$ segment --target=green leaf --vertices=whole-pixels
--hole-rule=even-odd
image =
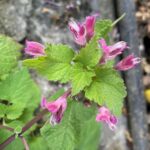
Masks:
[[[90,85],[90,84],[92,81],[92,77],[96,76],[94,75],[96,74],[92,71],[89,71],[80,64],[75,64],[73,67],[71,76],[72,90],[72,95],[75,95],[85,88],[86,86]]]
[[[21,133],[21,129],[24,124],[22,124],[24,123],[18,120],[13,120],[15,121],[10,121],[9,123],[5,122],[6,125],[12,128],[17,132],[19,129]]]
[[[6,113],[7,107],[6,105],[0,103],[0,118],[3,118],[4,117]]]
[[[90,105],[92,106],[86,107],[83,103],[76,101],[74,105],[74,112],[77,119],[78,117],[79,122],[80,120],[81,125],[82,125],[92,118],[94,116],[95,118],[97,111],[97,105],[93,104]]]
[[[81,129],[81,135],[79,140],[79,144],[76,149],[77,150],[98,150],[100,138],[100,132],[101,124],[96,122],[95,120],[95,116],[91,118],[84,123],[82,124]]]
[[[100,124],[95,121],[96,108],[95,105],[94,105],[90,107],[85,107],[82,103],[75,101],[69,101],[69,102],[68,106],[61,123],[55,126],[51,126],[48,124],[44,126],[41,130],[42,135],[49,146],[49,149],[54,150],[60,150],[58,149],[65,150],[75,150],[76,148],[78,149],[83,143],[85,147],[86,142],[89,142],[90,136],[89,138],[90,134],[92,139],[93,138],[97,137],[97,139],[93,139],[94,141],[94,147],[98,146],[99,145],[95,145],[99,139],[98,134],[99,136],[99,130]],[[94,123],[94,126],[91,126],[91,124],[93,125]],[[92,121],[91,119],[92,117]],[[86,130],[87,128],[87,132]]]
[[[31,95],[30,100],[29,98],[25,108],[22,113],[20,117],[15,120],[10,120],[12,121],[8,120],[8,122],[6,119],[5,123],[8,124],[6,125],[13,128],[17,128],[15,127],[19,128],[22,127],[35,116],[35,111],[39,106],[41,99],[41,94],[39,89],[36,84],[33,83],[30,88],[32,89],[31,91]],[[36,123],[35,125],[31,127],[28,131],[23,134],[24,135],[29,135],[27,134],[31,133],[31,131],[35,130],[36,126],[37,127]],[[7,107],[6,104],[5,106]]]
[[[114,59],[112,60],[107,61],[107,63],[102,65],[106,68],[113,68],[113,67],[115,64],[115,60]]]
[[[85,89],[85,95],[88,99],[97,103],[100,105],[105,105],[111,110],[112,110],[115,115],[119,115],[121,113],[121,109],[123,101],[122,101],[125,96],[126,96],[126,92],[125,87],[123,81],[120,77],[117,71],[114,70],[110,68],[102,68],[98,67],[96,71],[96,77],[93,81],[90,86]]]
[[[49,149],[46,143],[45,142],[45,141],[41,136],[37,137],[37,136],[33,138],[29,138],[29,146],[31,150],[49,150]]]
[[[71,62],[73,57],[74,57],[74,53],[73,48],[72,50],[69,46],[61,44],[57,44],[59,45],[47,45],[46,52],[47,56],[52,58],[59,62],[68,63],[70,63]]]
[[[82,63],[85,67],[90,66],[88,67],[93,67],[97,64],[98,64],[99,61],[101,56],[101,52],[99,48],[98,47],[98,42],[96,38],[97,37],[93,37],[91,41],[85,46],[87,47],[83,47],[80,51],[79,54],[76,55],[74,59],[76,62]]]
[[[4,122],[8,125],[7,126],[14,128],[17,128],[18,131],[18,128],[21,128],[28,122],[36,115],[35,112],[39,106],[41,99],[41,93],[38,86],[34,83],[33,82],[30,86],[30,89],[33,89],[29,91],[31,92],[31,96],[28,100],[26,106],[21,115],[20,117],[15,120],[7,120]],[[32,131],[36,129],[37,125],[38,124],[36,124],[32,126],[28,131],[23,134],[24,135],[29,135]],[[17,114],[17,110],[15,113]],[[12,113],[11,111],[10,113]]]
[[[0,35],[0,60],[1,58],[0,63],[0,77],[4,75],[9,73],[13,68],[17,66],[17,61],[19,54],[19,50],[23,47],[18,43],[16,42],[12,39],[3,35]]]
[[[34,69],[39,73],[46,77],[48,79],[54,81],[60,81],[61,83],[65,83],[70,80],[71,67],[71,63],[73,56],[74,58],[74,53],[72,49],[71,49],[65,45],[51,45],[46,49],[47,53],[47,56],[43,57],[40,57],[32,59],[28,59],[23,61],[23,64],[28,67]]]
[[[102,38],[106,38],[109,32],[111,31],[112,27],[112,21],[110,20],[105,19],[107,20],[101,20],[97,22],[96,23],[95,28],[95,32],[98,39]]]
[[[57,99],[62,95],[63,95],[65,91],[64,88],[61,88],[53,94],[50,98],[50,99],[48,100],[53,101]]]
[[[3,115],[7,115],[5,116],[9,119],[15,119],[19,117],[23,112],[26,106],[28,101],[29,101],[32,96],[33,93],[32,89],[33,85],[33,81],[32,81],[28,72],[27,69],[24,68],[19,71],[15,71],[17,72],[11,74],[4,80],[0,83],[0,99],[1,101],[0,106],[3,107],[5,103],[6,107],[7,106],[4,112],[3,111]]]

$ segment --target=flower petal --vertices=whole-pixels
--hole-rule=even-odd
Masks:
[[[26,41],[25,53],[33,56],[41,56],[45,55],[45,50],[43,49],[45,49],[44,45],[41,44],[37,42],[31,41]]]
[[[132,54],[128,56],[119,62],[115,67],[115,69],[125,71],[131,69],[137,65],[138,64],[139,64],[141,59],[138,57],[136,57]]]

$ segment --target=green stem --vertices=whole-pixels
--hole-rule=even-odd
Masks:
[[[113,22],[112,27],[113,27],[124,18],[126,14],[124,12],[124,14],[120,16],[122,17],[120,17],[116,20]]]

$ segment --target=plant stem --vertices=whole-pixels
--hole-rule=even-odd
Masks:
[[[114,26],[124,18],[126,14],[124,12],[118,19],[113,22],[112,27]]]
[[[15,133],[12,135],[6,140],[1,144],[0,145],[0,150],[2,150],[9,144],[14,140],[15,140],[15,136],[16,134]]]
[[[23,136],[18,137],[20,138],[25,148],[25,150],[30,150],[29,147],[29,146],[26,140]]]
[[[21,133],[19,133],[20,136],[27,130],[32,127],[35,123],[41,119],[48,111],[49,110],[45,109],[41,112],[35,117],[25,125],[22,129]]]
[[[30,128],[38,121],[48,112],[45,108],[43,111],[42,111],[30,121],[22,128],[22,130],[18,135],[20,138],[24,132],[25,132]],[[13,141],[15,140],[16,133],[15,133],[8,138],[2,143],[0,145],[0,150],[4,149],[5,147]]]

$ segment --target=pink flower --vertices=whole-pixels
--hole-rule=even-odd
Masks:
[[[43,56],[45,53],[44,49],[45,49],[44,45],[41,44],[37,42],[31,41],[26,41],[25,53],[33,56]]]
[[[140,63],[140,58],[138,57],[134,57],[134,55],[132,54],[128,56],[119,62],[115,67],[115,69],[125,71],[133,68],[133,66],[134,68],[136,64]]]
[[[103,106],[104,107],[100,107],[99,110],[99,112],[96,117],[96,121],[99,122],[103,122],[107,124],[108,124],[109,128],[112,130],[116,129],[116,125],[118,121],[116,117],[113,115],[111,113],[108,108],[107,108]]]
[[[60,122],[62,119],[64,113],[67,107],[67,98],[70,94],[70,91],[63,94],[63,95],[56,100],[52,102],[47,102],[46,98],[43,97],[41,102],[41,106],[44,110],[45,107],[50,113],[51,111],[50,123],[51,125],[55,125],[59,123],[60,123]]]
[[[94,33],[94,28],[96,19],[96,15],[94,16],[87,16],[84,24],[86,29],[86,39],[89,40],[93,37]]]
[[[127,43],[123,41],[121,41],[113,45],[109,45],[109,46],[107,45],[105,40],[104,39],[100,39],[102,40],[99,40],[99,42],[103,51],[103,55],[101,59],[100,60],[100,64],[103,64],[107,62],[107,60],[109,60],[113,59],[120,54],[127,48],[129,48],[127,45]]]
[[[75,42],[80,45],[83,46],[93,37],[94,33],[94,27],[97,15],[92,15],[94,16],[87,16],[85,22],[81,23],[77,23],[74,21],[69,22],[69,28],[72,33],[74,37]]]
[[[75,42],[80,45],[82,45],[82,46],[86,44],[86,32],[85,28],[82,24],[74,22],[75,21],[71,21],[69,24],[70,31],[71,31],[74,37]]]

